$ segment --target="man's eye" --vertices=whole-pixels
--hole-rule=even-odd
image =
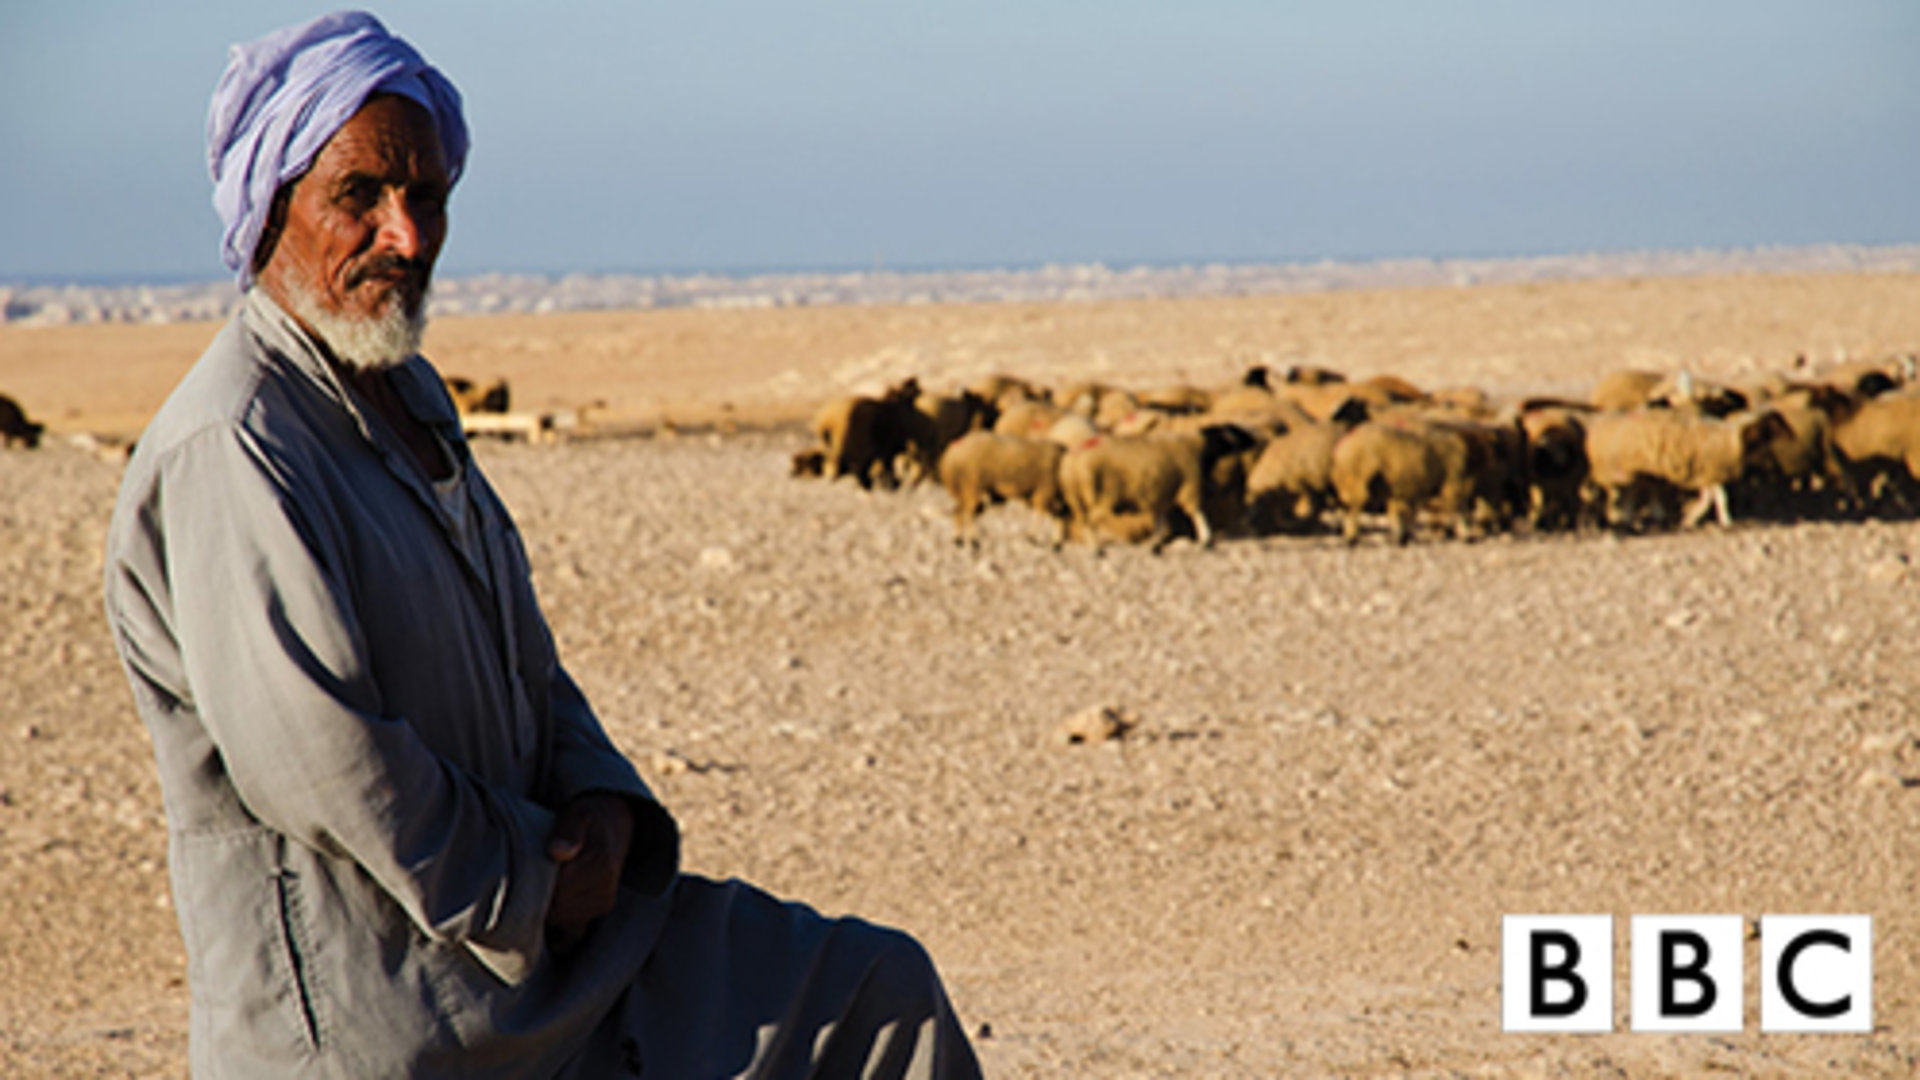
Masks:
[[[344,184],[338,189],[337,202],[346,207],[357,209],[364,209],[373,205],[377,200],[378,193],[376,185],[370,181],[356,180]]]

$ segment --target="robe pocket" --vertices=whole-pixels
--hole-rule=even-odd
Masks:
[[[307,924],[304,896],[298,875],[293,870],[281,869],[273,877],[281,931],[281,941],[302,1024],[311,1048],[318,1052],[326,1044],[326,1034],[320,1012],[320,1000],[316,992],[313,939]]]

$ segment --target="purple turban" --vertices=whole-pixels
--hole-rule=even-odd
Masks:
[[[304,173],[325,144],[374,92],[396,93],[420,104],[433,115],[451,180],[458,182],[470,143],[458,90],[409,44],[389,33],[373,15],[358,11],[340,11],[272,32],[253,42],[232,46],[228,65],[212,98],[207,125],[209,168],[215,184],[213,203],[223,222],[222,257],[245,289],[252,281],[251,262],[275,194],[282,184]]]

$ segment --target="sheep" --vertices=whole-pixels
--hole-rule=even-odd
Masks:
[[[1392,542],[1403,545],[1411,538],[1415,513],[1424,503],[1436,502],[1444,520],[1450,521],[1458,532],[1464,529],[1464,513],[1470,494],[1465,463],[1466,441],[1411,426],[1374,421],[1357,425],[1335,443],[1329,474],[1335,492],[1345,508],[1341,535],[1350,544],[1359,542],[1361,512],[1376,507],[1386,512]]]
[[[795,452],[791,458],[790,474],[795,478],[820,477],[825,473],[826,451],[820,447],[809,447]]]
[[[1832,447],[1837,451],[1854,487],[1866,497],[1878,499],[1889,484],[1902,501],[1910,502],[1920,475],[1920,397],[1903,393],[1884,393],[1857,403],[1850,399],[1836,418],[1832,431]]]
[[[1157,388],[1139,393],[1137,397],[1143,406],[1178,415],[1205,413],[1213,403],[1213,394],[1207,390],[1182,384],[1173,386]]]
[[[1434,391],[1430,396],[1431,404],[1446,412],[1466,419],[1485,420],[1493,418],[1496,414],[1492,399],[1484,389],[1472,386],[1453,386]]]
[[[1915,357],[1909,356],[1899,359],[1876,361],[1857,360],[1841,363],[1824,375],[1823,382],[1847,393],[1867,397],[1874,397],[1913,381],[1915,377]]]
[[[1067,506],[1060,489],[1059,467],[1066,448],[1055,442],[976,431],[966,434],[947,448],[938,465],[940,483],[954,499],[955,543],[978,548],[977,517],[986,502],[1006,500],[1025,502],[1037,511],[1056,520],[1059,528],[1053,543],[1056,550],[1066,541],[1068,522]]]
[[[1342,373],[1328,368],[1312,365],[1293,365],[1288,368],[1283,377],[1284,383],[1295,385],[1324,385],[1347,382],[1346,376]]]
[[[1665,378],[1648,393],[1646,405],[1672,408],[1716,418],[1723,418],[1748,409],[1750,402],[1746,394],[1730,386],[1696,378],[1689,372],[1684,370]]]
[[[1096,417],[1109,400],[1117,397],[1132,398],[1131,394],[1109,384],[1096,381],[1082,381],[1064,386],[1054,397],[1054,401],[1064,409],[1091,418]],[[1134,400],[1132,407],[1138,408],[1138,403]]]
[[[1833,445],[1834,415],[1851,409],[1855,403],[1851,396],[1829,386],[1817,385],[1790,390],[1772,399],[1767,406],[1780,414],[1789,431],[1771,442],[1769,460],[1761,464],[1767,495],[1796,497],[1804,503],[1819,488],[1833,510],[1856,497],[1852,481]]]
[[[1389,374],[1371,376],[1355,384],[1356,391],[1368,396],[1368,400],[1378,403],[1409,403],[1426,401],[1430,397],[1427,393],[1403,378]]]
[[[1274,391],[1279,398],[1290,401],[1318,420],[1328,421],[1348,399],[1361,401],[1373,412],[1396,405],[1410,404],[1425,401],[1426,395],[1411,384],[1393,376],[1378,376],[1358,383],[1336,382],[1286,384]]]
[[[1255,415],[1269,413],[1284,400],[1265,385],[1245,384],[1215,394],[1207,413],[1218,416]],[[1297,411],[1297,407],[1288,402],[1289,407]]]
[[[996,374],[973,384],[966,389],[1003,411],[1019,401],[1046,401],[1051,399],[1045,388],[1021,378],[1004,374]]]
[[[28,449],[36,449],[45,430],[45,424],[30,421],[21,406],[10,397],[0,393],[0,445],[9,447],[18,442]]]
[[[1607,520],[1617,522],[1626,516],[1625,497],[1650,485],[1698,494],[1682,516],[1682,527],[1693,527],[1711,510],[1723,527],[1732,524],[1725,487],[1751,468],[1763,465],[1770,459],[1773,441],[1793,434],[1778,412],[1770,409],[1723,420],[1692,416],[1668,408],[1597,415],[1588,422],[1586,445],[1592,481],[1605,492]]]
[[[1599,380],[1591,394],[1591,402],[1596,409],[1607,412],[1627,411],[1645,405],[1652,393],[1667,378],[1661,373],[1635,369],[1626,369],[1608,373]]]
[[[1475,518],[1455,524],[1457,535],[1471,537],[1482,522],[1503,530],[1525,511],[1529,500],[1526,477],[1527,443],[1524,427],[1518,423],[1486,423],[1429,413],[1422,424],[1432,438],[1461,441],[1463,452],[1457,453],[1449,447],[1443,453],[1443,461],[1450,469],[1448,480],[1463,483]]]
[[[859,395],[830,401],[817,412],[809,426],[823,451],[826,477],[830,480],[851,474],[863,489],[870,489],[876,480],[888,488],[899,483],[892,462],[902,454],[914,454],[914,481],[934,471],[934,448],[938,440],[933,421],[912,405],[919,394],[916,380],[909,379],[877,399]]]
[[[1035,438],[1042,437],[1050,427],[1065,415],[1065,410],[1046,401],[1028,399],[1015,401],[1001,408],[999,415],[991,430],[999,434]]]
[[[1302,527],[1317,520],[1332,493],[1331,471],[1333,447],[1344,433],[1367,418],[1364,404],[1351,400],[1331,421],[1323,423],[1304,416],[1289,422],[1282,422],[1249,471],[1245,486],[1246,515],[1254,530],[1265,532],[1288,526]]]
[[[1578,528],[1582,505],[1581,493],[1590,472],[1586,449],[1586,433],[1581,411],[1555,407],[1524,410],[1518,418],[1526,439],[1527,455],[1525,472],[1528,486],[1528,522],[1533,528]]]
[[[1060,485],[1072,515],[1073,527],[1090,538],[1099,551],[1109,530],[1132,514],[1150,515],[1153,525],[1151,550],[1158,554],[1172,538],[1172,511],[1178,509],[1188,516],[1201,547],[1211,547],[1215,535],[1204,506],[1221,481],[1222,472],[1230,475],[1245,452],[1257,444],[1252,435],[1231,425],[1212,425],[1200,431],[1140,437],[1105,436],[1067,452],[1060,462]]]
[[[1045,433],[1045,439],[1067,449],[1090,441],[1098,437],[1100,433],[1091,420],[1077,413],[1068,413],[1055,422]]]
[[[936,461],[946,447],[969,431],[991,429],[998,417],[998,410],[992,403],[971,391],[964,390],[956,395],[944,395],[921,391],[914,399],[914,407],[931,421],[931,436],[934,443],[927,456]]]
[[[506,379],[498,379],[483,387],[469,379],[459,376],[447,376],[444,381],[457,410],[462,415],[485,413],[503,414],[508,412],[510,407],[510,388]]]

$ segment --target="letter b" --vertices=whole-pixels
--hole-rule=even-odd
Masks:
[[[1743,928],[1740,915],[1707,915],[1703,916],[1634,916],[1631,923],[1631,1027],[1636,1032],[1735,1032],[1742,1030]]]
[[[1504,916],[1502,932],[1502,1027],[1507,1032],[1605,1032],[1613,1030],[1613,945],[1612,918],[1608,915]]]

